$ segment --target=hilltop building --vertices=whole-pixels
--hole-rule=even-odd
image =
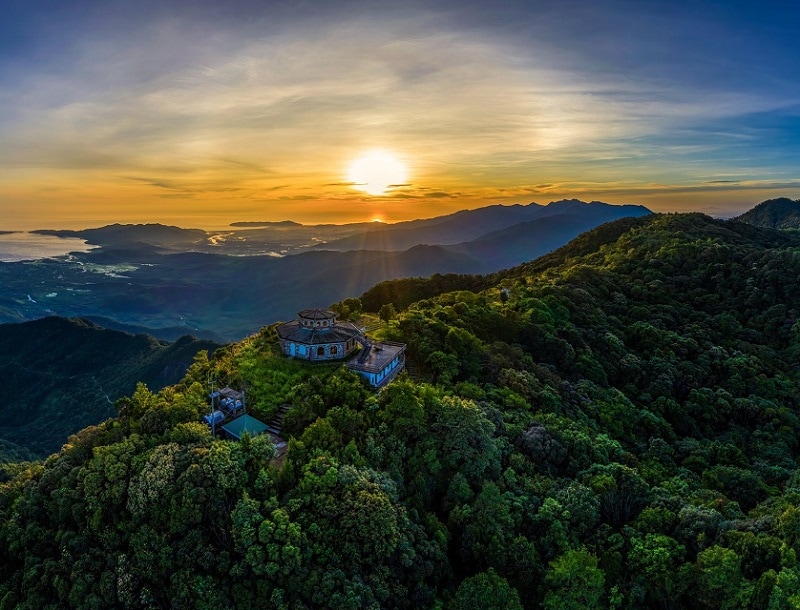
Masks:
[[[361,345],[362,351],[347,363],[348,368],[365,377],[372,386],[379,387],[386,384],[402,370],[405,362],[405,344],[390,342],[374,342],[365,337],[357,327],[349,322],[339,322],[336,315],[333,311],[321,309],[307,309],[298,313],[297,319],[280,325],[277,330],[282,350],[287,356],[314,361],[341,360],[350,355]]]
[[[283,352],[290,357],[318,361],[342,359],[354,351],[358,346],[358,338],[362,335],[356,326],[349,322],[338,322],[335,313],[329,310],[315,309],[307,309],[299,312],[297,319],[280,325],[277,330]]]
[[[347,367],[365,377],[374,387],[381,387],[393,379],[404,367],[406,344],[385,341],[387,342],[366,342],[363,346],[362,352],[347,363]]]
[[[259,420],[247,414],[243,414],[222,426],[222,428],[229,437],[235,440],[240,440],[246,434],[252,437],[268,431],[268,426]]]

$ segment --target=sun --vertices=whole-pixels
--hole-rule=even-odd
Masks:
[[[396,157],[389,153],[381,151],[372,151],[362,156],[353,162],[349,169],[348,178],[353,187],[374,196],[384,195],[390,188],[406,183],[407,169]]]

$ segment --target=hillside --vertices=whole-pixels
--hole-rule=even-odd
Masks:
[[[132,392],[139,380],[155,390],[179,381],[199,350],[215,350],[219,345],[185,336],[172,344],[144,335],[136,335],[105,329],[85,320],[50,317],[31,322],[0,325],[0,372],[4,381],[0,386],[0,442],[12,443],[23,450],[29,460],[32,454],[42,458],[59,449],[70,435],[87,426],[116,415],[115,400]]]
[[[800,229],[800,200],[793,200],[786,198],[779,198],[765,201],[735,219],[735,220],[763,228],[782,229]]]
[[[335,365],[313,366],[281,357],[271,327],[194,365],[180,384],[153,394],[141,387],[121,404],[120,418],[80,432],[61,453],[0,488],[0,591],[3,607],[346,608],[536,608],[789,609],[797,606],[800,577],[800,407],[799,236],[691,214],[624,219],[589,232],[543,258],[476,281],[472,276],[442,276],[412,289],[429,292],[381,329],[381,337],[406,342],[415,378],[400,378],[376,395],[357,376]],[[213,440],[198,418],[204,411],[207,378],[249,389],[249,412],[265,420],[289,402],[283,433],[292,438],[280,467],[265,436],[236,442]]]
[[[514,266],[539,257],[567,243],[582,233],[594,228],[603,222],[621,217],[616,215],[604,219],[576,217],[568,214],[559,214],[532,221],[520,223],[507,228],[491,232],[473,241],[446,247],[451,251],[461,253],[482,261],[493,271]]]

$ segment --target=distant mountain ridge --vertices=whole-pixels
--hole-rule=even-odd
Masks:
[[[139,380],[154,390],[175,383],[181,379],[199,350],[215,351],[220,344],[185,336],[173,343],[158,340],[148,335],[135,335],[103,328],[87,320],[48,317],[30,322],[0,325],[0,373],[4,377],[0,389],[0,440],[42,457],[59,449],[70,434],[117,414],[113,401],[131,393]]]
[[[552,202],[546,205],[532,203],[525,205],[496,205],[470,210],[465,210],[441,217],[403,222],[381,227],[356,235],[316,245],[317,249],[349,250],[358,249],[399,251],[407,249],[418,244],[441,245],[462,245],[467,242],[490,238],[490,234],[523,223],[529,223],[552,216],[568,217],[586,229],[621,217],[646,215],[652,212],[642,205],[613,205],[597,201],[588,203],[575,199]]]
[[[158,224],[116,224],[80,230],[38,229],[31,233],[61,237],[81,238],[106,250],[134,249],[143,247],[160,248],[172,251],[200,251],[233,255],[292,254],[311,249],[345,250],[402,251],[418,245],[456,245],[481,238],[520,223],[529,222],[551,216],[571,216],[578,222],[589,220],[595,225],[622,217],[650,214],[650,210],[640,205],[615,205],[594,201],[588,203],[575,199],[567,199],[542,205],[537,203],[506,205],[497,204],[435,217],[392,223],[361,222],[338,225],[327,224],[305,225],[290,220],[276,221],[244,221],[229,223],[232,230],[226,233]]]
[[[133,335],[150,335],[157,339],[163,340],[171,342],[177,341],[191,333],[191,329],[184,326],[163,327],[157,328],[120,323],[113,319],[101,316],[84,316],[80,319],[86,320],[106,329],[121,331]],[[209,330],[204,332],[202,338],[219,343],[224,343],[224,339],[218,336],[216,336],[214,332]]]
[[[800,200],[792,200],[786,197],[764,201],[733,220],[764,228],[781,229],[800,229]]]
[[[488,233],[470,242],[445,247],[449,250],[462,253],[481,261],[494,271],[514,266],[539,257],[567,243],[582,233],[593,229],[602,224],[623,218],[632,218],[650,215],[650,211],[641,206],[612,206],[595,202],[588,204],[568,202],[558,202],[567,204],[559,206],[563,213],[544,216],[535,220],[515,224],[509,227]]]
[[[302,226],[302,224],[291,220],[285,220],[283,221],[245,221],[233,222],[228,226],[235,227],[293,227]]]

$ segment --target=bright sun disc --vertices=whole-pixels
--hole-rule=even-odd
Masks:
[[[356,160],[350,167],[348,178],[354,187],[371,195],[383,195],[391,186],[404,184],[406,180],[406,167],[392,155],[381,151],[374,151]]]

